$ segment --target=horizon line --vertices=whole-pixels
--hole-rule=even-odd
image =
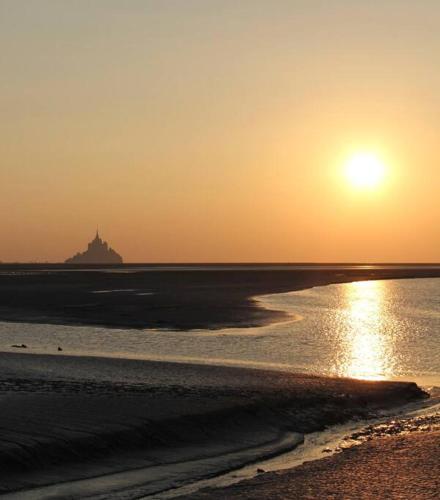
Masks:
[[[411,261],[407,262],[397,261],[392,262],[388,261],[292,261],[213,261],[189,261],[169,262],[165,261],[161,262],[135,262],[124,262],[119,264],[97,263],[75,264],[67,264],[61,261],[56,262],[46,261],[0,261],[0,266],[21,265],[47,265],[77,267],[99,266],[106,267],[135,266],[197,266],[224,266],[255,265],[260,266],[264,265],[283,266],[351,266],[410,266],[440,266],[440,262],[421,262]]]

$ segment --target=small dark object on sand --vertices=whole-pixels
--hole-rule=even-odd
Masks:
[[[266,472],[264,469],[260,468],[258,468],[257,471],[258,474],[261,474]]]
[[[58,351],[62,351],[63,350],[59,345],[57,349]]]
[[[27,348],[27,345],[25,344],[14,344],[10,347],[19,348]]]

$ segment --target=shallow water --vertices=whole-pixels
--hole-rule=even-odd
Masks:
[[[269,472],[291,469],[307,462],[330,456],[347,448],[361,444],[365,439],[353,437],[357,435],[372,435],[377,426],[384,427],[409,424],[417,431],[423,430],[423,422],[417,422],[418,419],[434,420],[438,424],[440,417],[440,394],[438,390],[434,390],[431,394],[431,401],[414,402],[404,406],[397,410],[379,412],[375,419],[351,421],[340,425],[332,426],[322,431],[305,434],[303,445],[271,458],[247,465],[239,469],[214,477],[195,482],[176,488],[171,488],[153,496],[140,497],[143,499],[166,500],[186,495],[190,495],[203,488],[222,488],[257,476],[261,470]],[[119,499],[118,495],[112,498]]]
[[[370,379],[409,379],[424,385],[440,385],[440,278],[426,279],[370,281],[324,286],[303,291],[258,297],[260,306],[287,311],[295,316],[289,321],[264,327],[182,332],[150,330],[131,330],[19,323],[0,323],[0,351],[17,351],[10,345],[24,343],[29,347],[22,352],[56,353],[58,346],[62,346],[64,354],[85,354],[239,365]]]

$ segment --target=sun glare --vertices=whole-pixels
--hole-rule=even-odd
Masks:
[[[373,153],[367,152],[360,152],[362,153],[357,153],[350,157],[346,163],[345,168],[346,175],[351,185],[360,188],[373,188],[377,186],[382,182],[385,175],[385,166],[378,156]]]

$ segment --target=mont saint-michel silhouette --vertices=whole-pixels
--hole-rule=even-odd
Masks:
[[[67,259],[64,263],[71,264],[120,264],[124,261],[121,256],[109,246],[106,242],[101,239],[97,229],[95,238],[88,244],[87,250],[81,253],[78,253],[72,257]]]

